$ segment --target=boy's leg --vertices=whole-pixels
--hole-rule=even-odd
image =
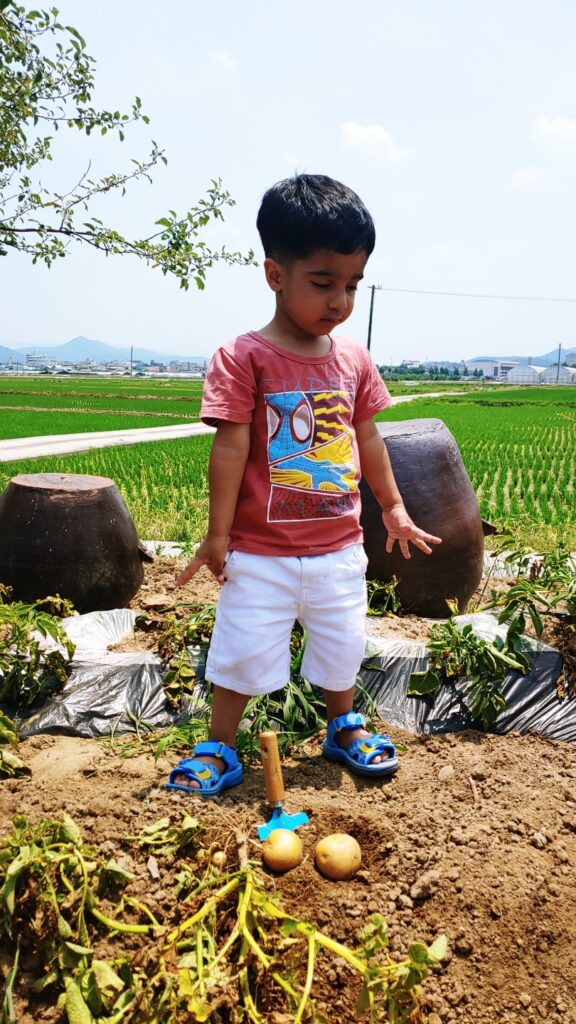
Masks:
[[[338,691],[323,689],[326,706],[328,724],[336,717],[353,711],[353,706],[355,687],[343,691]],[[372,735],[365,728],[356,728],[354,729],[344,729],[336,733],[336,742],[345,749],[354,741],[368,738]],[[387,759],[384,753],[373,758],[372,763],[377,764]]]
[[[237,732],[244,710],[249,699],[249,695],[238,693],[215,685],[213,689],[213,697],[211,723],[208,739],[223,743],[235,749]],[[221,772],[226,768],[221,758],[203,755],[196,758],[200,762],[213,765]],[[180,773],[173,780],[176,784],[185,786],[191,789],[199,788],[199,783]]]
[[[308,639],[302,666],[303,676],[322,688],[326,703],[328,724],[335,718],[353,711],[355,681],[365,650],[367,600],[365,574],[367,560],[362,545],[358,544],[315,558],[302,558],[305,583],[303,590],[304,601],[298,616],[308,630]],[[345,750],[353,741],[371,738],[371,734],[363,727],[339,730],[335,734],[335,742]],[[371,759],[371,764],[376,765],[388,759],[387,751],[383,750]]]
[[[209,739],[235,748],[238,728],[248,701],[251,697],[281,688],[288,680],[290,673],[289,636],[297,613],[298,599],[294,589],[299,581],[299,560],[295,558],[277,558],[232,552],[225,565],[226,581],[221,592],[214,629],[206,666],[206,676],[213,684],[213,699]],[[195,760],[212,765],[221,773],[226,768],[221,758],[204,755],[193,755]],[[191,789],[200,789],[199,782],[179,773],[171,778],[173,782]]]

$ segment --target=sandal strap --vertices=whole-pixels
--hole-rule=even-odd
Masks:
[[[343,715],[337,716],[328,724],[327,731],[327,737],[331,743],[335,741],[335,734],[339,731],[365,727],[366,722],[365,717],[359,713],[353,712],[349,712]]]
[[[215,766],[201,762],[193,758],[189,758],[181,760],[170,773],[169,781],[172,783],[177,775],[181,774],[186,776],[189,780],[198,782],[200,789],[205,790],[210,789],[219,779],[221,774]]]
[[[396,753],[395,748],[389,736],[381,734],[354,741],[347,748],[349,754],[356,757],[364,763],[369,764],[377,756],[382,753],[387,753],[389,757],[395,757]]]
[[[238,767],[239,763],[236,750],[221,742],[211,740],[198,743],[195,747],[193,754],[194,758],[201,756],[211,756],[221,758],[228,770]],[[218,775],[222,774],[215,767],[214,769]]]

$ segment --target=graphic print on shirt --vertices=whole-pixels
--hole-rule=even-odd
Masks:
[[[357,476],[354,461],[352,427],[352,397],[346,390],[324,391],[292,391],[265,395],[268,427],[268,457],[271,489],[268,507],[268,521],[312,520],[345,515],[354,508],[358,490]]]

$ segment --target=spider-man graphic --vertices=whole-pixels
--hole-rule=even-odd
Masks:
[[[344,419],[350,419],[350,395],[343,391],[303,392],[296,391],[265,395],[268,424],[268,454],[272,492],[269,511],[269,518],[293,519],[326,518],[342,514],[350,509],[350,501],[340,501],[342,496],[357,491],[356,470],[353,457],[352,432]]]

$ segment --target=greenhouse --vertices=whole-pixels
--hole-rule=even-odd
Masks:
[[[547,368],[542,376],[542,382],[548,384],[571,385],[576,385],[576,367],[562,366],[552,365]]]
[[[529,364],[518,364],[507,373],[505,380],[506,384],[538,384],[542,382],[546,367]]]

